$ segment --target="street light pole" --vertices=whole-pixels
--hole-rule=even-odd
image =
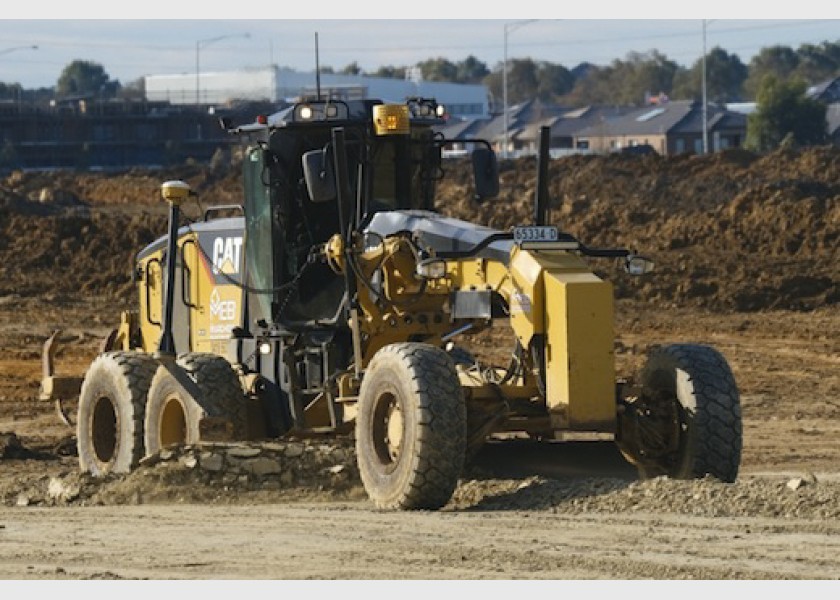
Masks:
[[[703,44],[702,67],[702,149],[704,155],[708,153],[708,140],[707,129],[708,125],[707,116],[707,94],[706,71],[706,22],[705,18],[702,22],[702,38]]]
[[[508,157],[509,134],[508,97],[508,85],[507,81],[508,65],[508,39],[509,33],[521,27],[536,21],[537,20],[526,20],[504,24],[504,52],[503,75],[503,102],[504,132],[503,159]]]
[[[225,35],[196,41],[196,94],[195,103],[197,108],[201,106],[200,97],[200,51],[202,47],[225,39],[242,37],[247,38],[251,37],[249,33],[237,34]]]

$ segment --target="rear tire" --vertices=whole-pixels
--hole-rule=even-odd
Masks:
[[[80,393],[76,428],[79,463],[82,471],[101,477],[110,473],[127,473],[137,466],[144,453],[144,415],[148,390],[157,364],[151,356],[135,352],[109,352],[100,355],[93,361],[85,376]]]
[[[630,404],[631,423],[623,429],[635,432],[631,440],[625,439],[619,444],[626,457],[634,463],[643,479],[664,475],[676,479],[702,478],[709,475],[725,482],[734,482],[738,476],[742,447],[742,425],[739,392],[733,375],[724,357],[711,347],[691,344],[677,344],[661,347],[650,356],[641,374],[641,392],[638,400]]]
[[[247,429],[246,400],[241,388],[238,377],[228,361],[217,355],[202,353],[189,353],[179,356],[176,362],[163,363],[159,366],[150,385],[145,420],[145,445],[147,454],[153,454],[168,446],[190,444],[202,441],[243,440]]]
[[[371,500],[379,509],[440,509],[450,500],[464,466],[466,444],[466,410],[463,394],[453,361],[445,351],[430,345],[418,343],[399,343],[383,347],[371,360],[361,385],[356,423],[356,446],[361,478]]]

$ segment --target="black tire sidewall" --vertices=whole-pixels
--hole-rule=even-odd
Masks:
[[[642,384],[645,389],[664,378],[673,389],[681,422],[684,426],[680,434],[677,462],[664,473],[675,479],[688,479],[712,475],[724,481],[733,481],[737,475],[741,449],[741,428],[739,394],[731,371],[722,355],[712,347],[693,344],[673,344],[659,349],[652,354],[642,373]],[[712,447],[709,440],[713,437],[726,442]],[[727,420],[722,415],[730,415]]]
[[[136,413],[144,407],[148,378],[143,378],[133,383],[138,389],[132,390],[129,377],[117,354],[108,354],[97,356],[85,376],[79,398],[77,429],[77,448],[80,467],[83,472],[88,472],[96,476],[102,476],[111,473],[127,473],[136,466],[143,453],[143,439],[142,414]],[[107,398],[111,403],[116,419],[115,432],[116,442],[111,459],[104,462],[98,457],[94,441],[94,414],[99,401]]]
[[[386,505],[395,504],[401,492],[407,485],[415,465],[415,449],[418,407],[411,391],[407,387],[407,378],[411,375],[397,359],[396,355],[379,356],[374,372],[363,381],[357,419],[357,452],[360,472],[364,480],[365,486],[376,500]],[[379,460],[373,433],[376,409],[384,394],[392,394],[399,405],[403,422],[402,443],[398,460],[390,466],[385,465]]]
[[[147,454],[153,454],[163,449],[163,445],[160,436],[160,431],[163,412],[170,400],[174,400],[179,403],[185,419],[185,444],[192,444],[199,441],[199,422],[203,415],[201,410],[192,397],[172,373],[171,369],[181,369],[176,364],[159,366],[150,386],[145,417],[145,446]]]

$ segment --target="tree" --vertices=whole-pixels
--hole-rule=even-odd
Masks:
[[[390,66],[380,66],[371,76],[383,78],[405,79],[406,71],[406,67],[397,67],[388,65]]]
[[[103,98],[112,98],[120,88],[120,81],[111,81],[108,75],[102,66],[93,62],[81,60],[75,60],[64,68],[57,82],[56,89],[56,95],[60,97],[93,95]]]
[[[526,59],[514,59],[508,61],[507,87],[508,97],[508,106],[519,103],[537,96],[539,86],[538,65],[531,58]],[[504,96],[504,63],[499,63],[492,73],[485,77],[484,82],[493,97],[497,99],[500,110]]]
[[[776,149],[787,136],[791,136],[798,145],[820,144],[826,140],[826,105],[805,96],[806,84],[798,79],[788,82],[771,75],[766,75],[760,86],[757,97],[757,110],[748,116],[746,147],[759,152],[763,152]]]
[[[570,71],[561,65],[554,64],[547,62],[541,62],[538,66],[538,84],[537,95],[539,99],[548,102],[554,102],[559,98],[569,93],[572,89],[574,85],[574,78]]]
[[[487,65],[471,55],[463,61],[456,64],[457,70],[456,81],[463,83],[480,83],[489,73]]]
[[[356,61],[354,61],[348,65],[343,68],[340,72],[340,74],[357,76],[362,74],[363,72],[361,68]]]
[[[765,76],[770,75],[778,79],[784,80],[790,78],[799,65],[799,57],[791,48],[786,46],[777,45],[763,48],[751,61],[749,65],[749,74],[744,83],[744,89],[748,98],[757,98],[759,88],[763,85]]]
[[[809,84],[814,84],[835,77],[840,66],[840,45],[824,42],[820,45],[804,44],[796,51],[800,61],[794,73]]]
[[[136,80],[128,83],[118,91],[117,96],[122,99],[131,100],[143,100],[145,97],[145,79],[140,78]]]
[[[719,47],[715,47],[706,55],[706,84],[707,98],[710,102],[721,103],[740,101],[743,97],[743,85],[749,73],[747,67],[736,54],[730,54]],[[697,60],[689,71],[682,71],[675,79],[672,97],[684,99],[702,100],[703,58]]]
[[[643,101],[647,94],[657,94],[661,92],[670,95],[673,87],[674,80],[681,69],[678,65],[656,50],[645,53],[630,52],[624,60],[615,60],[608,67],[596,67],[587,69],[584,76],[578,79],[567,99],[581,105],[592,104],[637,105]]]
[[[458,71],[458,67],[453,63],[443,58],[438,58],[434,59],[430,59],[417,64],[421,71],[423,79],[427,81],[450,82],[457,81]]]

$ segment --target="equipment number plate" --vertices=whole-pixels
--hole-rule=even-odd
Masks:
[[[553,226],[522,226],[513,228],[513,234],[515,243],[530,242],[554,242],[559,240],[559,231],[557,227]]]

